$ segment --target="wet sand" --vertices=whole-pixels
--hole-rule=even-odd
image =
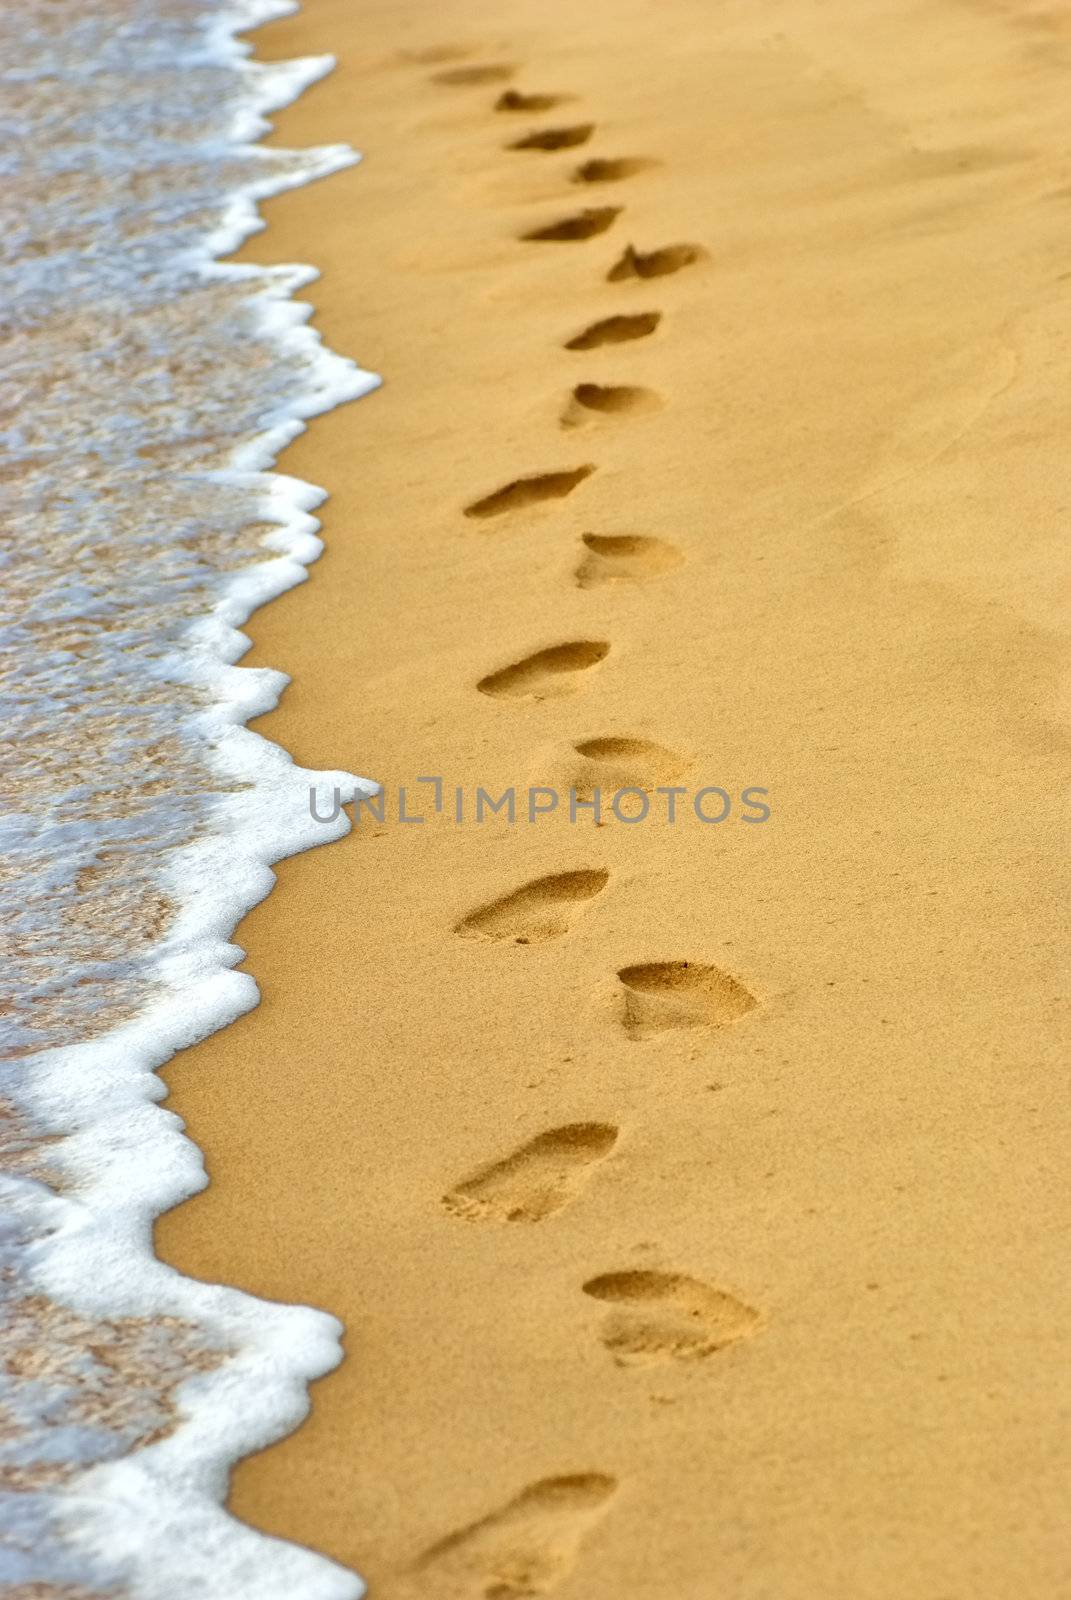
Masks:
[[[314,422],[281,467],[327,487],[326,552],[307,583],[255,616],[248,663],[283,667],[295,681],[261,729],[307,766],[348,766],[386,785],[385,819],[280,866],[278,887],[239,929],[262,1006],[167,1069],[172,1103],[207,1156],[211,1188],[160,1222],[159,1251],[189,1274],[331,1309],[347,1324],[347,1361],[315,1390],[309,1422],[235,1473],[235,1513],[356,1567],[384,1600],[556,1594],[563,1600],[791,1600],[1056,1594],[1069,1565],[1056,1386],[1068,1304],[1060,1190],[1066,1159],[1067,440],[1071,417],[1066,89],[1071,19],[999,0],[764,6],[503,0],[484,27],[471,4],[312,1],[256,37],[262,59],[333,51],[339,70],[277,119],[280,144],[349,140],[366,154],[358,168],[269,202],[250,260],[313,260],[324,276],[309,292],[326,342],[385,376],[381,391]],[[528,785],[641,790],[646,819],[522,813]],[[522,815],[473,817],[474,793],[513,787]],[[725,821],[701,821],[692,799],[703,788],[728,791]],[[769,820],[745,821],[746,788],[768,789]],[[687,791],[669,823],[667,786]]]

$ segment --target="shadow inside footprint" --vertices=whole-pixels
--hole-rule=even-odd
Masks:
[[[537,150],[542,151],[552,151],[578,146],[587,142],[594,131],[594,124],[589,123],[566,127],[534,131],[507,145],[507,149],[519,151]]]
[[[604,207],[588,209],[574,215],[532,230],[521,235],[522,240],[541,242],[572,242],[583,241],[605,232],[614,222],[621,208]]]
[[[605,1320],[601,1333],[602,1342],[620,1365],[703,1358],[756,1331],[760,1314],[730,1294],[685,1275],[648,1271],[624,1271],[597,1276],[582,1285],[585,1293],[616,1308]]]
[[[573,172],[571,181],[575,183],[598,183],[620,181],[657,165],[655,161],[642,158],[594,158],[585,162]]]
[[[464,508],[464,515],[474,519],[487,519],[525,508],[546,500],[564,498],[596,470],[594,465],[587,464],[571,470],[539,474],[515,480]]]
[[[603,869],[584,869],[545,876],[469,914],[456,925],[455,932],[464,937],[481,937],[527,945],[561,937],[567,932],[584,904],[602,892],[609,880],[609,872]]]
[[[642,582],[673,569],[682,563],[683,557],[678,549],[668,542],[652,537],[636,535],[598,535],[590,533],[581,536],[587,551],[575,571],[576,584],[582,589],[617,581]]]
[[[500,64],[489,64],[485,65],[474,65],[452,68],[434,74],[431,81],[439,85],[448,86],[476,86],[509,79],[516,70],[515,66]]]
[[[581,740],[572,748],[580,759],[575,770],[573,785],[578,795],[587,798],[596,788],[605,799],[622,789],[635,788],[647,792],[670,782],[684,770],[687,764],[683,756],[655,742],[642,739],[613,736]]]
[[[591,1169],[607,1157],[618,1139],[617,1129],[610,1124],[576,1122],[540,1134],[501,1161],[487,1165],[443,1195],[443,1206],[452,1214],[470,1221],[483,1220],[534,1223],[554,1214],[572,1200],[590,1176]]]
[[[468,46],[446,44],[439,46],[431,46],[426,48],[400,49],[395,58],[398,62],[432,66],[465,59],[473,53]]]
[[[629,315],[618,315],[599,320],[568,340],[564,347],[569,350],[585,351],[605,345],[632,341],[649,336],[655,332],[661,320],[661,312],[648,312]]]
[[[522,660],[484,677],[476,686],[479,692],[495,697],[543,699],[570,692],[576,687],[572,680],[576,673],[589,669],[604,659],[611,647],[607,641],[574,641],[541,650]]]
[[[570,400],[561,417],[562,427],[577,427],[594,415],[614,416],[632,413],[649,413],[659,410],[662,404],[660,398],[651,390],[640,386],[581,383],[573,389]]]
[[[426,1583],[433,1574],[433,1584],[425,1590],[428,1600],[517,1600],[548,1593],[567,1577],[575,1564],[585,1533],[605,1512],[618,1484],[609,1474],[584,1472],[541,1479],[530,1485],[500,1509],[434,1544],[419,1558],[415,1569]]]
[[[502,93],[495,103],[494,109],[499,112],[542,112],[551,109],[571,97],[568,96],[535,93],[528,94],[515,90],[507,90]]]
[[[649,279],[673,273],[704,258],[705,252],[698,246],[687,244],[677,244],[652,251],[646,254],[637,252],[630,244],[607,274],[607,282],[623,281],[632,278]]]
[[[617,975],[623,988],[622,1022],[628,1038],[638,1041],[668,1030],[701,1026],[716,1027],[735,1022],[758,1006],[758,1000],[736,978],[713,966],[685,961],[641,964],[620,969]]]

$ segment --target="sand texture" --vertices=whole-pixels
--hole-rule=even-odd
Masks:
[[[263,59],[334,51],[339,69],[278,119],[281,144],[349,140],[366,154],[359,168],[271,201],[250,259],[317,263],[316,322],[329,344],[385,376],[381,391],[314,422],[281,466],[328,488],[325,554],[308,582],[256,616],[249,662],[284,666],[295,682],[261,728],[307,766],[352,767],[387,786],[386,817],[281,866],[278,887],[238,932],[264,1003],[168,1069],[173,1104],[206,1154],[212,1187],[160,1223],[161,1254],[193,1275],[332,1310],[346,1322],[348,1360],[316,1389],[310,1421],[234,1475],[237,1514],[357,1567],[377,1600],[819,1600],[1045,1600],[1071,1588],[1060,1392],[1069,1304],[1066,1257],[1068,465],[1071,430],[1071,13],[1023,0],[586,0],[310,1],[256,37]],[[648,819],[454,817],[454,795],[533,785],[640,789]],[[733,811],[714,825],[683,804],[672,826],[657,789],[725,788]],[[769,820],[745,822],[739,794],[768,788]]]

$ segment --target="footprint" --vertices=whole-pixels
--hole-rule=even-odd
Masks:
[[[683,756],[655,742],[633,738],[612,736],[582,740],[572,747],[580,759],[573,787],[584,798],[597,788],[607,800],[622,788],[637,788],[647,791],[670,782],[684,770],[688,763]]]
[[[611,802],[619,791],[637,789],[647,793],[661,785],[673,782],[689,765],[688,759],[679,753],[653,741],[633,737],[605,736],[547,747],[539,752],[533,764],[531,781],[534,786],[550,786],[561,796],[563,806],[571,789],[580,800],[591,801],[595,791],[599,792],[601,814],[609,816]],[[626,797],[621,802],[622,809],[630,805]]]
[[[487,65],[474,65],[452,68],[434,74],[431,81],[437,84],[447,86],[461,86],[478,85],[505,80],[512,76],[516,69],[513,65],[489,64]]]
[[[649,1271],[626,1271],[595,1276],[582,1286],[587,1295],[618,1308],[606,1316],[601,1333],[602,1341],[619,1365],[701,1359],[754,1332],[760,1320],[758,1312],[726,1292],[684,1275]]]
[[[541,1479],[529,1485],[499,1510],[433,1544],[418,1560],[415,1571],[430,1578],[424,1592],[435,1600],[512,1600],[549,1593],[569,1574],[575,1564],[585,1534],[605,1512],[618,1484],[606,1473],[585,1472]]]
[[[736,1021],[757,1007],[759,1002],[738,980],[716,967],[687,961],[635,965],[620,969],[617,975],[624,989],[622,1022],[628,1038],[639,1041],[664,1031],[699,1026],[722,1026]]]
[[[630,244],[607,274],[607,281],[615,282],[633,278],[647,279],[674,273],[705,258],[705,252],[698,246],[687,244],[678,244],[661,248],[645,254],[637,252]]]
[[[581,383],[573,389],[570,401],[562,414],[561,423],[563,427],[575,427],[591,419],[591,414],[612,415],[651,412],[661,409],[662,402],[654,392],[646,388],[628,385],[608,386],[591,383]]]
[[[607,231],[620,213],[621,207],[588,208],[557,222],[545,225],[521,235],[524,241],[583,241]]]
[[[470,1221],[484,1220],[534,1223],[554,1214],[571,1201],[592,1175],[591,1169],[606,1158],[618,1140],[618,1129],[607,1123],[574,1123],[541,1133],[503,1160],[483,1167],[443,1196],[442,1205],[452,1214]]]
[[[594,124],[589,123],[553,129],[535,131],[510,144],[505,148],[522,151],[529,150],[554,151],[577,146],[586,143],[594,131]]]
[[[409,50],[404,49],[397,52],[396,59],[401,62],[423,65],[438,65],[463,59],[473,52],[466,46],[445,45]]]
[[[658,538],[635,535],[599,535],[588,533],[582,536],[587,552],[575,570],[576,584],[582,588],[590,588],[604,583],[621,581],[640,582],[653,578],[682,564],[683,556],[675,546]]]
[[[657,328],[661,320],[660,311],[627,315],[616,315],[597,321],[565,343],[565,349],[585,351],[605,345],[626,342],[650,336]]]
[[[479,692],[496,697],[530,698],[538,700],[570,692],[577,686],[571,681],[574,674],[592,667],[605,658],[611,648],[607,641],[574,641],[545,649],[481,679],[476,686]]]
[[[587,464],[571,470],[540,474],[515,480],[489,495],[463,509],[466,516],[477,519],[491,518],[550,499],[564,498],[597,469],[593,465]]]
[[[579,909],[604,890],[609,880],[609,872],[604,869],[582,869],[542,877],[472,912],[456,925],[455,932],[464,937],[479,937],[525,945],[543,942],[563,936],[569,929]]]
[[[527,94],[514,90],[508,90],[503,92],[495,103],[495,110],[501,112],[540,112],[549,110],[570,98],[569,96],[542,94]]]
[[[571,181],[575,183],[595,183],[619,181],[649,169],[659,163],[648,159],[638,158],[594,158],[585,162],[572,173]]]

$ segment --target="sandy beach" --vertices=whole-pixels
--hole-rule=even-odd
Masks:
[[[1068,1583],[1066,1404],[1067,715],[1067,441],[1071,418],[1068,112],[1071,17],[1007,0],[727,3],[698,0],[464,2],[306,0],[301,13],[255,34],[259,60],[333,52],[338,69],[277,118],[278,144],[353,143],[361,165],[265,203],[266,228],[238,259],[314,263],[323,275],[306,293],[326,344],[384,376],[380,390],[314,421],[280,468],[326,488],[323,555],[308,581],[254,616],[249,664],[282,667],[294,681],[259,729],[308,767],[350,768],[384,785],[383,820],[366,812],[348,837],[282,863],[276,888],[237,931],[263,1003],[167,1068],[170,1101],[205,1154],[211,1187],[159,1221],[157,1251],[190,1276],[329,1310],[346,1324],[346,1361],[315,1387],[309,1421],[234,1473],[235,1514],[356,1569],[375,1600],[619,1600],[968,1600],[1058,1595]],[[513,788],[517,816],[474,809]]]

